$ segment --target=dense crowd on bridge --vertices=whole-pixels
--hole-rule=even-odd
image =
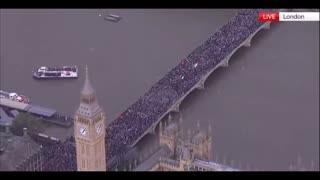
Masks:
[[[224,59],[262,25],[258,20],[258,13],[262,10],[254,9],[240,10],[227,24],[222,27],[200,46],[192,52],[175,67],[169,72],[148,91],[145,95],[141,97],[122,114],[109,125],[106,130],[107,135],[106,140],[106,147],[107,159],[113,158],[122,153],[139,138],[165,113],[172,107],[177,100],[178,100],[194,87],[200,80],[204,76]],[[58,147],[48,151],[47,154],[51,159],[50,163],[47,167],[52,167],[59,166],[59,169],[67,170],[75,168],[75,148],[68,144],[61,143]]]
[[[262,25],[264,23],[258,22],[258,15],[261,10],[257,9],[250,9],[248,10],[240,10],[237,15],[233,17],[230,21],[215,33],[205,42],[184,59],[149,90],[145,95],[141,97],[121,115],[108,126],[107,131],[107,149],[109,158],[115,155],[123,149],[123,148],[132,144],[139,138],[165,113],[172,107],[177,100],[178,100],[194,87],[200,80],[204,76],[224,59]]]

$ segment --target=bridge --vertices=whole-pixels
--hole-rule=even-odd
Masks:
[[[221,67],[228,67],[230,59],[239,48],[244,47],[250,47],[251,45],[251,41],[258,32],[264,29],[268,30],[270,27],[271,22],[265,22],[252,33],[249,35],[247,37],[244,41],[235,48],[223,59],[217,64],[213,67],[205,74],[201,76],[197,83],[193,86],[185,93],[180,98],[176,100],[174,104],[169,107],[166,112],[161,115],[156,122],[155,122],[138,138],[129,146],[131,147],[135,146],[145,135],[150,133],[153,134],[155,133],[155,130],[161,120],[167,115],[172,112],[179,112],[179,107],[182,102],[190,93],[196,89],[201,90],[205,89],[204,85],[209,76],[218,68]],[[285,12],[289,12],[294,10],[292,9],[276,9],[278,10],[274,10],[274,11]],[[258,17],[256,17],[257,19],[258,21]]]
[[[256,34],[263,29],[269,29],[270,27],[270,22],[266,22],[253,33],[236,48],[226,57],[219,63],[208,72],[204,75],[202,76],[198,82],[180,98],[161,116],[158,119],[150,128],[146,130],[144,134],[143,134],[132,144],[129,146],[131,147],[135,146],[137,142],[139,142],[145,135],[150,133],[153,134],[155,133],[155,130],[161,120],[167,115],[172,112],[179,112],[179,107],[182,102],[190,93],[196,89],[202,90],[205,88],[204,85],[209,76],[218,68],[221,67],[228,67],[230,59],[237,50],[242,47],[250,47],[251,45],[251,41]]]
[[[155,133],[156,128],[161,120],[167,115],[172,112],[179,112],[179,106],[188,95],[196,89],[204,90],[204,84],[208,77],[219,67],[228,67],[230,59],[236,51],[242,47],[250,47],[253,38],[261,30],[270,28],[270,22],[261,23],[257,21],[259,12],[267,10],[243,10],[231,19],[226,25],[222,27],[206,41],[191,53],[154,85],[142,96],[107,127],[106,132],[106,141],[109,147],[113,147],[109,150],[108,158],[118,155],[121,149],[134,147],[145,135]],[[281,11],[287,11],[284,9]]]
[[[20,102],[14,101],[6,97],[5,95],[9,94],[8,92],[2,91],[1,90],[0,94],[4,96],[5,96],[5,98],[0,98],[0,106],[6,107],[12,109],[18,110],[20,112],[24,112],[32,114],[38,117],[41,117],[42,120],[59,125],[67,127],[71,126],[73,121],[69,117],[58,114],[56,110],[36,105],[33,105]]]

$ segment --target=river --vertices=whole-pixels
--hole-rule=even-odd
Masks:
[[[108,10],[92,9],[70,10],[40,9],[36,10],[28,9],[0,9],[0,84],[2,90],[23,94],[29,97],[33,103],[53,108],[72,116],[79,104],[79,97],[84,78],[84,67],[88,64],[91,81],[97,93],[99,103],[104,109],[110,122],[115,118],[190,52],[198,46],[235,14],[236,10],[200,9],[170,9],[114,9]],[[181,105],[185,128],[194,127],[197,119],[205,129],[210,122],[213,127],[213,148],[215,158],[239,161],[261,170],[287,170],[290,163],[300,155],[307,164],[312,160],[319,165],[319,22],[285,22],[271,25],[271,29],[261,31],[253,40],[250,48],[241,48],[232,58],[229,67],[217,69],[205,84],[205,90],[193,92]],[[31,72],[40,66],[58,66],[60,65],[76,65],[81,68],[80,77],[76,80],[48,81],[33,80]],[[117,14],[124,18],[117,23],[104,21],[102,17],[108,13]]]

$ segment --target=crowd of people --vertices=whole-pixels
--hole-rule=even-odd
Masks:
[[[151,88],[145,95],[141,97],[121,115],[108,126],[106,131],[107,135],[106,146],[109,159],[121,151],[125,147],[131,145],[140,137],[166,112],[172,107],[177,100],[178,100],[194,87],[199,81],[205,75],[223,60],[263,24],[258,21],[258,15],[261,10],[257,9],[251,9],[247,10],[240,10],[237,15],[233,17],[230,21],[215,33],[205,42],[184,59]]]
[[[76,158],[76,150],[74,142],[71,141],[75,139],[74,138],[66,140],[67,141],[63,142],[61,140],[44,135],[38,134],[29,133],[29,136],[36,142],[42,146],[41,150],[37,153],[41,153],[42,163],[41,168],[42,166],[42,171],[76,171],[77,169]]]
[[[57,142],[48,146],[44,146],[42,149],[43,165],[43,171],[77,171],[76,150],[74,143],[66,142]]]
[[[118,158],[120,154],[125,154],[126,150],[139,138],[165,113],[173,106],[175,102],[183,96],[195,86],[203,76],[204,76],[224,59],[262,25],[264,24],[258,21],[258,13],[263,10],[255,9],[250,9],[248,10],[240,10],[227,24],[222,27],[200,46],[192,52],[153,86],[145,95],[141,97],[123,113],[108,126],[106,130],[106,153],[107,161]],[[48,160],[47,170],[76,170],[75,147],[69,143],[60,143],[59,145],[51,146],[47,146],[45,153]]]

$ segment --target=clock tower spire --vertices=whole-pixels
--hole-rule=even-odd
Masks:
[[[85,72],[86,70],[85,82],[83,88],[81,92],[80,100],[80,104],[75,116],[74,125],[74,135],[76,143],[77,161],[77,167],[78,171],[106,171],[105,145],[105,115],[102,109],[98,104],[94,89],[93,89],[89,79],[88,67],[86,66]]]

